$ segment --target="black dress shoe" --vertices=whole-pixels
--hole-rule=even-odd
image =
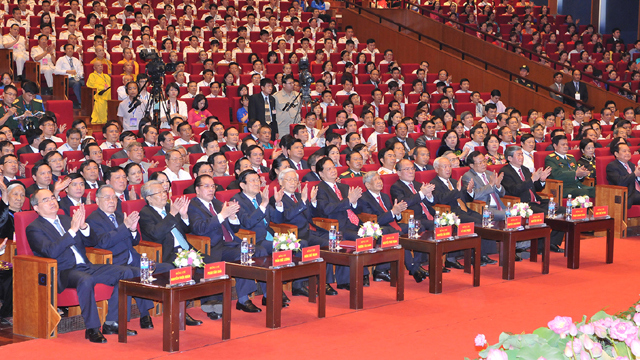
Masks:
[[[119,330],[119,326],[116,322],[114,325],[108,325],[105,323],[102,328],[102,334],[108,335],[117,334]],[[127,336],[134,336],[138,334],[135,330],[127,329]]]
[[[452,261],[446,260],[445,263],[445,267],[448,268],[460,269],[464,269],[464,266],[457,261]]]
[[[152,329],[154,328],[151,316],[149,315],[148,315],[140,318],[140,327],[143,329]]]
[[[564,253],[565,251],[564,249],[560,248],[556,245],[555,244],[551,244],[550,247],[551,252],[560,253]]]
[[[449,273],[451,270],[446,267],[443,267],[442,272],[443,273]]]
[[[369,275],[364,275],[363,278],[363,286],[365,287],[369,287],[370,285]]]
[[[520,256],[518,252],[516,252],[515,256],[515,260],[516,262],[520,262],[523,261],[522,257]]]
[[[497,262],[497,261],[492,259],[485,255],[481,257],[481,261],[486,263],[489,264],[496,264]]]
[[[282,296],[283,302],[288,303],[286,304],[290,303],[290,299],[288,297],[284,292],[283,290]]]
[[[292,296],[302,296],[309,297],[308,287],[304,286],[300,287],[302,288],[293,288],[292,291]]]
[[[339,289],[346,290],[350,290],[350,284],[348,283],[344,283],[346,284],[338,284],[337,287]]]
[[[267,306],[267,298],[263,296],[262,300],[262,304],[263,306]],[[289,306],[289,304],[283,299],[282,304],[282,308],[285,308]]]
[[[212,320],[218,320],[222,318],[222,314],[219,314],[215,312],[206,313],[208,314],[206,315]]]
[[[388,282],[389,282],[391,281],[391,277],[389,272],[387,271],[374,271],[373,274],[373,280],[377,282],[383,281]]]
[[[203,323],[201,320],[197,320],[193,318],[187,313],[185,313],[185,322],[187,326],[198,326],[202,324]]]
[[[329,296],[333,296],[338,295],[338,293],[330,284],[326,284],[325,289],[325,294]]]
[[[415,271],[412,275],[417,284],[418,283],[423,282],[426,277],[423,272],[419,271]]]
[[[261,309],[253,304],[251,300],[248,300],[243,303],[237,302],[236,305],[236,309],[239,310],[246,312],[253,313],[257,313],[262,311]]]
[[[419,267],[418,271],[422,273],[426,279],[426,277],[429,277],[429,272],[425,269],[423,267]]]
[[[85,339],[87,339],[91,342],[96,343],[105,343],[108,341],[107,340],[100,331],[98,327],[93,329],[86,329],[85,334]]]

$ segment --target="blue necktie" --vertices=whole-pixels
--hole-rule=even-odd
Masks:
[[[175,227],[171,228],[171,232],[174,237],[178,242],[181,248],[185,250],[189,250],[189,245],[185,238],[179,230]],[[167,214],[165,210],[162,211],[163,219]]]
[[[107,216],[109,217],[109,218],[117,230],[118,226],[119,227],[115,216],[116,215],[112,214]],[[131,252],[129,250],[129,257],[128,264],[132,263],[133,259]]]
[[[83,258],[75,245],[71,245],[71,249],[73,252],[76,259],[76,263],[79,264],[84,264],[85,262]],[[54,219],[54,225],[62,237],[66,232],[61,225],[61,224],[58,218],[57,217],[55,221]]]
[[[269,232],[267,229],[265,240],[269,241],[273,241],[273,237]],[[259,207],[256,199],[255,198],[251,200],[255,208],[258,209],[258,207]],[[265,227],[268,227],[268,224],[265,218],[263,221],[265,225]]]

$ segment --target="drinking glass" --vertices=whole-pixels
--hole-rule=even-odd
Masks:
[[[149,269],[148,267],[149,275],[149,282],[154,282],[152,281],[158,280],[152,276],[153,273],[156,269],[156,262],[152,260],[149,260]]]
[[[253,243],[249,242],[248,245],[248,255],[247,253],[248,259],[247,264],[253,264],[256,262],[252,259],[255,253],[255,246]]]
[[[336,233],[336,250],[341,250],[340,244],[343,239],[343,236],[341,232],[339,231],[337,232]]]

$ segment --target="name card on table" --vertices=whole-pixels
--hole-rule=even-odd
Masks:
[[[507,229],[511,229],[520,227],[522,224],[522,218],[519,216],[514,216],[506,218],[505,224]]]
[[[368,251],[369,250],[373,249],[373,237],[366,237],[364,238],[356,239],[356,252]]]
[[[472,222],[468,223],[461,223],[458,227],[457,236],[465,236],[472,235],[474,232],[474,224],[475,223]]]
[[[436,228],[434,232],[435,238],[436,240],[440,240],[448,238],[452,236],[452,226],[448,226],[444,227],[440,227]]]
[[[536,214],[532,214],[529,218],[529,226],[533,226],[540,225],[544,224],[544,213],[534,213]]]
[[[392,234],[387,234],[382,236],[381,245],[382,248],[387,248],[397,246],[399,243],[399,233],[394,233]]]
[[[302,262],[314,261],[315,260],[319,258],[320,251],[320,247],[321,246],[317,245],[316,246],[312,246],[308,247],[302,249]]]
[[[292,264],[292,250],[287,250],[285,251],[274,252],[272,255],[273,266],[276,267]]]
[[[593,209],[593,213],[594,217],[607,217],[608,215],[608,206],[595,206]]]
[[[578,220],[585,219],[587,215],[587,208],[575,208],[577,209],[572,209],[571,213],[573,221],[574,220]]]
[[[188,282],[192,280],[192,272],[193,270],[191,266],[187,266],[189,267],[186,267],[170,270],[170,285],[172,285],[184,283]]]
[[[204,279],[212,279],[219,278],[225,276],[225,271],[226,269],[225,262],[215,262],[217,263],[205,264],[204,273]]]

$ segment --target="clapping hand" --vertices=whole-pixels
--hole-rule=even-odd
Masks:
[[[58,180],[54,185],[54,190],[53,192],[55,197],[58,197],[59,193],[68,187],[72,180],[70,177],[65,177],[64,179],[60,178]]]
[[[306,182],[305,185],[303,189],[301,191],[300,187],[300,183],[298,186],[298,190],[301,194],[301,198],[302,202],[306,204],[306,203],[308,199],[308,185]]]
[[[350,187],[349,189],[348,196],[349,202],[352,204],[356,204],[358,200],[362,195],[362,188],[358,187]]]
[[[179,211],[180,214],[183,219],[187,219],[188,217],[187,213],[188,211],[189,205],[191,200],[185,197],[184,198],[184,203]]]
[[[550,175],[552,170],[551,167],[548,167],[543,170],[541,168],[541,173],[540,180],[542,181],[546,181],[546,180]]]
[[[5,183],[4,185],[4,181],[0,181],[0,190],[1,198],[7,200],[7,187]]]
[[[176,216],[180,211],[184,205],[185,201],[186,203],[186,198],[187,197],[183,196],[178,198],[174,201],[171,201],[170,209],[170,213],[174,216]]]
[[[0,245],[0,253],[4,253],[6,248],[6,244],[8,240],[8,238],[4,238],[4,240]]]
[[[129,191],[129,199],[132,200],[137,200],[137,195],[133,187],[131,187],[131,189]]]
[[[150,164],[149,168],[156,168],[159,164],[159,162],[157,161],[152,161],[148,163]]]
[[[274,198],[276,207],[278,207],[282,206],[282,199],[284,195],[284,188],[280,188],[279,190],[274,193]],[[267,187],[266,189],[268,189]],[[268,192],[267,193],[268,195]]]
[[[260,206],[262,207],[266,207],[268,205],[269,199],[268,195],[269,191],[268,187],[265,186],[261,191],[261,202]]]
[[[537,168],[536,171],[531,174],[531,178],[534,182],[539,180],[541,177],[543,171],[542,168]]]
[[[475,180],[471,179],[468,184],[466,189],[468,193],[472,193],[474,189],[474,181]],[[460,184],[461,182],[462,181],[457,182]]]
[[[125,212],[123,222],[126,227],[131,231],[133,232],[137,231],[137,228],[138,222],[140,218],[138,211],[134,211],[128,215]]]
[[[85,209],[83,204],[80,204],[77,210],[75,210],[73,214],[69,231],[77,232],[78,230],[82,228],[86,228],[85,219]]]
[[[399,203],[397,199],[395,199],[393,207],[391,210],[392,214],[395,216],[396,216],[402,213],[402,211],[406,210],[407,208],[407,204],[404,200],[400,202]]]
[[[576,176],[580,178],[584,177],[590,174],[590,171],[585,168],[585,167],[581,165],[576,170]]]
[[[227,218],[236,215],[240,208],[240,205],[236,202],[238,201],[235,201],[231,202],[225,202],[220,212],[219,213],[222,217],[226,219]]]
[[[434,185],[430,183],[423,183],[420,190],[425,196],[426,197],[431,197],[432,195],[433,190],[435,189],[435,185]]]

